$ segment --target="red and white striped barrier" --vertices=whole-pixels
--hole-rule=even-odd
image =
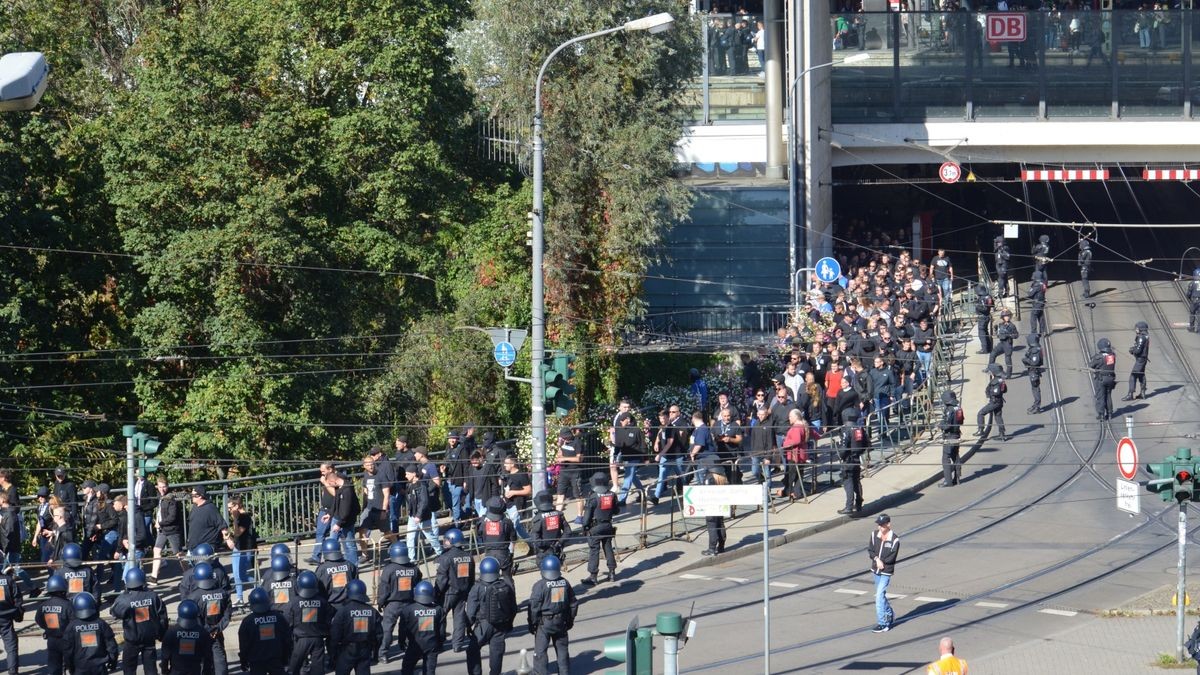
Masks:
[[[1143,172],[1143,179],[1149,181],[1159,180],[1168,181],[1173,181],[1184,180],[1189,181],[1200,180],[1200,169],[1145,169]]]
[[[1046,170],[1022,170],[1022,181],[1061,181],[1094,180],[1104,181],[1109,179],[1109,170],[1105,169],[1056,169]]]

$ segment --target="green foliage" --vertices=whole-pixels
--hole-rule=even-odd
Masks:
[[[617,359],[620,375],[617,389],[620,396],[627,396],[635,400],[648,388],[655,385],[674,385],[686,388],[690,384],[689,373],[690,368],[697,368],[702,372],[724,361],[726,355],[718,354],[651,352],[650,353],[622,354]],[[716,391],[710,381],[710,391],[715,398]]]
[[[699,409],[700,402],[689,390],[687,386],[669,385],[657,385],[647,389],[638,401],[638,407],[646,409],[646,414],[657,414],[658,410],[667,409],[672,405],[679,405],[680,410],[689,417],[692,411]]]

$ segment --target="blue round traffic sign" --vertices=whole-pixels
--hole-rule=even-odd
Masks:
[[[840,263],[835,259],[831,257],[823,257],[816,262],[815,271],[818,280],[824,283],[834,283],[841,275]]]
[[[494,357],[496,362],[501,366],[506,368],[512,366],[516,359],[516,351],[513,345],[506,341],[501,341],[494,346]]]

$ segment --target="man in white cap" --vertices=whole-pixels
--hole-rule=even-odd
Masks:
[[[886,596],[887,589],[894,571],[901,539],[891,530],[891,518],[887,513],[881,513],[875,520],[876,528],[871,535],[867,549],[871,562],[871,571],[874,575],[875,587],[875,603],[877,623],[872,632],[881,633],[889,631],[894,621],[894,612]]]

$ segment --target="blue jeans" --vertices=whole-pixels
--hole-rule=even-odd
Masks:
[[[517,536],[522,539],[528,541],[531,537],[521,521],[520,514],[515,505],[510,504],[506,510],[506,517],[513,523]]]
[[[395,494],[397,489],[393,488],[393,494],[390,495],[388,508],[389,512],[389,525],[391,533],[398,532],[400,527],[403,502],[399,494]]]
[[[486,514],[486,507],[485,502],[481,499],[473,499],[473,506],[477,515],[481,517]]]
[[[438,536],[437,528],[432,517],[423,522],[411,516],[408,519],[406,541],[410,555],[415,560],[419,559],[419,551],[417,547],[417,540],[418,534],[423,534],[426,540],[430,542],[435,554],[440,555],[442,551]]]
[[[890,604],[886,596],[886,592],[891,580],[891,575],[875,573],[875,601],[877,620],[877,624],[886,626],[890,626],[894,619],[894,613]]]
[[[887,394],[876,396],[875,404],[879,422],[878,435],[882,436],[883,432],[887,431],[888,427],[888,419],[891,413],[891,397]]]
[[[619,501],[624,502],[627,498],[629,492],[634,485],[639,489],[643,489],[643,485],[637,475],[638,470],[643,463],[639,460],[634,460],[625,462],[625,476],[621,490],[618,496]]]
[[[236,597],[239,602],[243,600],[244,585],[251,581],[250,568],[253,563],[253,552],[243,552],[235,550],[231,555],[232,581],[234,584]]]
[[[451,512],[452,518],[456,523],[461,520],[462,510],[462,505],[464,493],[464,487],[462,486],[447,483],[447,488],[450,496]]]
[[[941,290],[943,303],[949,303],[952,295],[952,280],[948,277],[937,282]],[[943,309],[944,313],[946,311],[944,307]]]
[[[921,369],[922,373],[921,382],[924,378],[923,376],[929,372],[931,364],[932,352],[927,352],[918,350],[916,353],[918,359],[921,364]]]
[[[314,561],[320,561],[320,556],[323,542],[327,538],[332,521],[332,518],[324,521],[324,517],[329,514],[326,509],[321,509],[318,513],[316,522],[315,541],[310,559]]]
[[[662,497],[666,487],[669,474],[673,474],[677,477],[683,474],[683,457],[677,457],[672,459],[665,457],[659,460],[659,470],[658,481],[654,495],[657,500]]]

